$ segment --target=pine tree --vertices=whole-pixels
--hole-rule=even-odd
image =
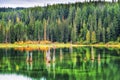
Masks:
[[[74,24],[71,34],[71,38],[72,42],[75,42],[77,37],[76,36],[76,25]]]
[[[107,41],[110,41],[110,36],[111,36],[110,32],[110,28],[108,26],[107,28]]]
[[[89,43],[90,43],[90,32],[91,31],[87,30],[86,38],[86,42]]]
[[[102,38],[101,35],[102,29],[102,25],[101,18],[99,18],[98,23],[97,36],[97,41],[100,42],[101,42]]]
[[[44,39],[46,42],[46,32],[47,22],[44,18]]]
[[[91,37],[91,39],[92,43],[96,43],[97,42],[96,38],[96,34],[95,31],[93,31]]]
[[[105,38],[106,33],[105,32],[105,28],[103,27],[102,33],[102,37],[104,44],[106,41],[106,36]]]

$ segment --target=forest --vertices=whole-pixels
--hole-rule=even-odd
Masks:
[[[20,41],[29,41],[27,40],[34,41],[38,41],[47,40],[53,42],[62,42],[66,43],[70,42],[75,43],[85,43],[89,44],[90,43],[95,44],[93,43],[98,43],[103,42],[101,43],[114,42],[120,42],[120,3],[116,2],[115,3],[107,2],[89,2],[81,3],[77,2],[79,3],[65,4],[59,4],[49,5],[42,7],[39,6],[27,8],[0,8],[0,43],[12,43]]]

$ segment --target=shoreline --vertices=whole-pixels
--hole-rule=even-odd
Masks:
[[[61,48],[68,47],[66,48],[71,47],[93,47],[91,46],[96,47],[100,47],[113,48],[120,48],[120,43],[118,44],[87,44],[89,45],[81,44],[77,44],[63,43],[58,43],[44,44],[16,44],[6,43],[8,44],[4,43],[0,43],[0,48],[13,48],[26,47],[37,48],[46,47],[50,48],[48,47],[52,48],[56,47],[57,48]]]

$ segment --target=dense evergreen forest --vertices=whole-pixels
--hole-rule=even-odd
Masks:
[[[36,7],[38,6],[31,8],[15,8],[17,9],[11,8],[0,8],[0,43],[5,43],[5,42],[9,43],[13,43],[17,41],[26,41],[30,40],[34,41],[47,40],[54,42],[67,42],[90,43],[96,43],[101,42],[106,43],[111,41],[120,42],[120,3],[98,2],[87,2],[85,3],[63,4],[50,5],[43,7]]]

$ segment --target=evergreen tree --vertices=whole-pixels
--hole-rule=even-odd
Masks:
[[[87,30],[86,39],[87,43],[90,43],[90,32],[91,31]]]
[[[106,38],[105,34],[106,35],[104,26],[103,28],[102,32],[103,30],[102,34],[102,38],[104,43],[106,42]]]
[[[60,4],[43,7],[24,8],[19,10],[15,9],[11,9],[10,12],[8,9],[0,10],[0,42],[11,42],[13,43],[17,41],[36,40],[50,40],[54,42],[71,42],[69,41],[78,42],[84,42],[85,40],[89,43],[103,42],[105,43],[111,41],[119,41],[120,33],[120,13],[120,8],[118,3],[113,3],[103,2],[105,3],[90,2],[88,6],[88,3],[65,4]],[[88,36],[89,38],[86,37]],[[95,37],[96,35],[96,39]]]
[[[101,35],[102,29],[102,25],[101,18],[99,18],[98,23],[97,36],[97,41],[100,42],[101,42],[102,38]]]
[[[46,35],[47,37],[46,32],[47,22],[44,18],[44,40],[46,40]]]
[[[91,35],[91,39],[92,43],[96,43],[97,42],[96,38],[96,34],[94,30]]]
[[[74,24],[71,34],[71,38],[72,42],[75,42],[77,37],[76,36],[76,25]]]

